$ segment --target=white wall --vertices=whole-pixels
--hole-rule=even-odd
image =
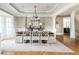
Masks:
[[[71,18],[70,25],[71,26],[70,29],[70,38],[74,38],[75,40],[75,14],[74,10],[71,14]]]
[[[1,53],[1,33],[0,35],[0,55]]]

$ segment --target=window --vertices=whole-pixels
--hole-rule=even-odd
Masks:
[[[1,37],[2,39],[14,37],[15,36],[15,32],[14,21],[13,17],[7,16],[0,16],[0,31]]]
[[[64,28],[70,28],[70,17],[64,17],[63,20],[63,24]]]
[[[14,35],[15,31],[14,25],[14,21],[12,17],[6,17],[6,27],[5,25],[6,29],[6,33],[7,37],[12,37]]]

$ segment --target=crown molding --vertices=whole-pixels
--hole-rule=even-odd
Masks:
[[[50,14],[54,14],[58,12],[65,7],[66,7],[67,3],[65,6],[63,3],[57,3],[53,8],[47,11],[43,12],[43,11],[37,13],[39,14],[44,15],[48,14],[46,15]],[[26,12],[22,11],[17,8],[11,3],[8,4],[13,7],[15,9],[20,13],[30,15],[28,14],[33,14],[33,12]]]
[[[19,12],[21,13],[32,14],[35,12],[28,12],[30,11],[27,12],[21,11],[17,8],[11,3],[9,3],[11,6]],[[36,12],[39,14],[48,14],[52,12],[44,11],[46,12],[42,11],[40,12]]]
[[[12,3],[7,3],[6,5],[5,3],[0,4],[0,9],[2,9],[4,11],[14,16],[24,16],[25,17],[25,16],[32,17],[33,16],[33,12],[23,12],[19,10],[17,8],[12,5]],[[52,15],[53,16],[53,15],[60,15],[60,13],[61,13],[67,10],[67,9],[69,9],[70,7],[73,7],[74,4],[70,4],[70,5],[63,5],[64,4],[58,3],[56,6],[54,6],[54,8],[52,8],[52,9],[46,12],[40,12],[38,14],[39,17],[43,17],[43,16],[51,16]],[[59,6],[59,7],[58,7]],[[57,7],[58,7],[58,8]]]
[[[13,7],[16,11],[20,13],[21,14],[16,16],[22,16],[27,17],[25,16],[29,17],[32,17],[33,16],[33,12],[25,12],[21,11],[13,5],[11,4],[13,3],[9,3],[10,6]],[[51,16],[51,13],[47,12],[37,12],[39,17],[42,17]]]

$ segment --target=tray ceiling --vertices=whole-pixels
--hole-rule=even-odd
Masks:
[[[34,6],[37,6],[37,12],[47,12],[54,8],[55,6],[56,8],[57,3],[13,3],[9,5],[13,6],[15,9],[16,9],[21,12],[30,12],[28,13],[33,12],[34,12]]]
[[[66,3],[0,3],[0,9],[1,9],[15,16],[33,16],[34,8],[35,4],[37,7],[37,11],[39,16],[45,16],[52,15],[56,13],[61,13],[63,11],[64,13],[64,10],[68,9],[72,7],[73,7],[74,4]],[[69,13],[68,11],[67,13]],[[71,5],[71,6],[70,7],[70,5]]]

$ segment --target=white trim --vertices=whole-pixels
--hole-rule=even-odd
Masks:
[[[70,4],[68,5],[67,5],[59,10],[60,11],[57,11],[51,15],[58,15],[62,13],[70,8],[74,7],[75,6],[79,4]]]
[[[56,33],[56,35],[63,35],[65,33]]]

